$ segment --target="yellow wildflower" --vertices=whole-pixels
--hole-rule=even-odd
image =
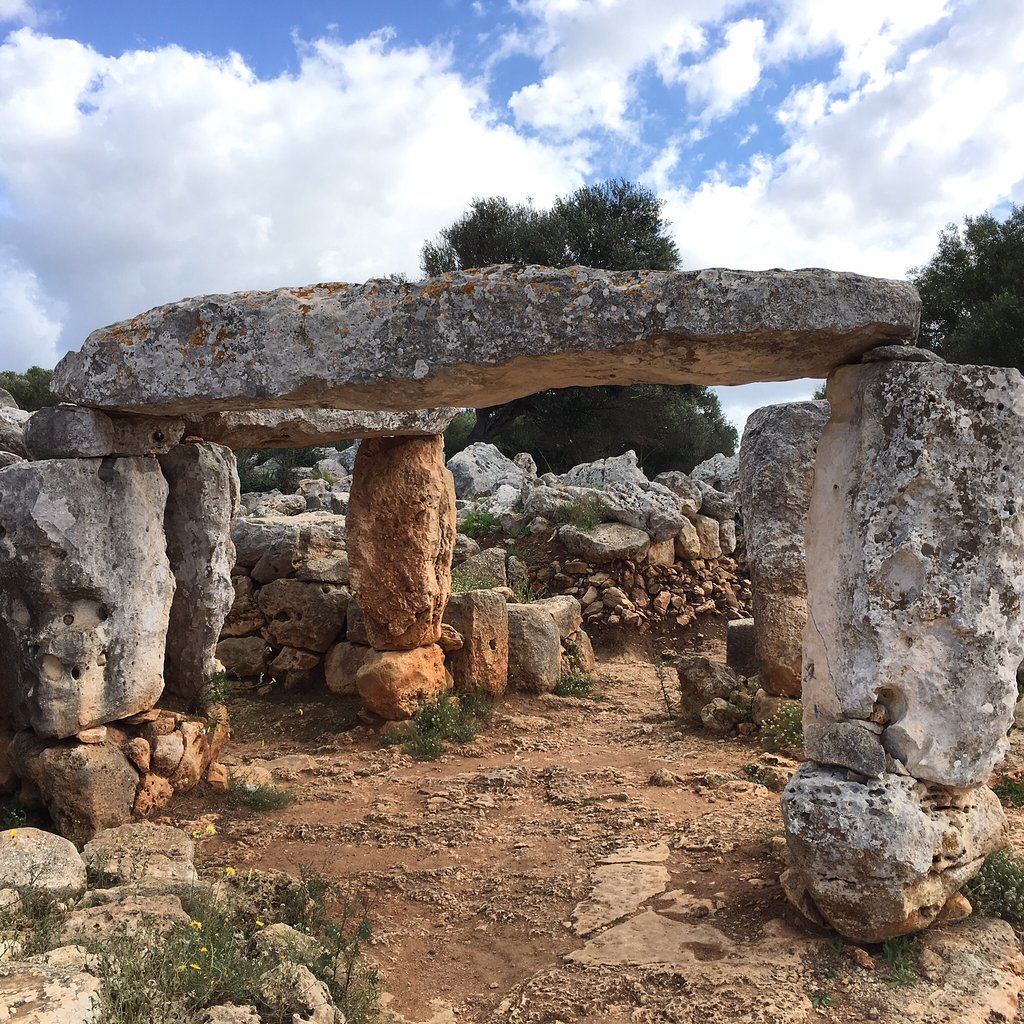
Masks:
[[[213,824],[209,824],[206,826],[205,833],[206,835],[211,836],[216,835],[217,830]]]
[[[190,921],[190,926],[194,929],[198,931],[202,930],[202,922],[197,920]]]
[[[229,877],[235,877],[237,873],[235,868],[232,866],[227,866],[225,869],[225,874]]]
[[[196,963],[190,963],[189,966],[192,969],[199,971],[201,970],[200,965]]]
[[[15,838],[17,834],[17,829],[11,829],[10,832],[10,836],[11,838]]]
[[[255,925],[260,928],[261,928],[265,927],[265,923],[261,920],[257,919],[255,922]]]
[[[208,948],[204,946],[200,948],[200,952],[204,953],[208,953]]]

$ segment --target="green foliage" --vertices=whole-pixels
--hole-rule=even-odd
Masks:
[[[887,984],[893,988],[902,987],[913,984],[916,980],[916,942],[912,936],[903,936],[887,939],[883,942],[882,949],[887,965]]]
[[[810,993],[809,997],[812,1007],[816,1009],[831,1008],[836,1004],[829,994],[819,991]]]
[[[682,704],[681,697],[673,694],[668,685],[667,663],[659,656],[654,659],[654,666],[661,696],[668,716],[673,719],[682,717]]]
[[[492,408],[478,409],[472,422],[467,415],[446,434],[446,456],[450,456],[470,442],[491,441],[508,457],[527,450],[546,468],[560,473],[580,463],[636,449],[641,464],[650,476],[668,469],[689,469],[717,452],[734,453],[738,434],[724,418],[717,397],[704,386],[640,385],[545,390]],[[498,263],[529,264],[566,267],[576,264],[618,271],[677,269],[679,254],[662,214],[662,203],[652,191],[628,181],[614,180],[583,187],[544,210],[500,198],[474,199],[468,211],[421,250],[424,273],[431,275]]]
[[[966,218],[962,227],[950,223],[939,235],[937,251],[927,263],[910,271],[910,278],[920,291],[923,303],[920,344],[935,351],[950,361],[1013,367],[1024,370],[1024,207],[1015,205],[1002,223],[989,214]]]
[[[490,512],[473,510],[468,513],[459,527],[459,532],[471,538],[476,539],[491,533],[500,532],[502,527],[500,519]]]
[[[452,593],[458,594],[474,590],[491,589],[499,585],[495,579],[485,574],[462,565],[452,569]]]
[[[1024,783],[1021,779],[1009,776],[1001,776],[992,789],[1004,806],[1024,806]]]
[[[0,387],[8,391],[22,410],[31,411],[56,404],[56,398],[51,394],[49,388],[54,371],[36,366],[32,366],[24,373],[9,371],[0,372]]]
[[[272,974],[281,966],[281,954],[261,947],[254,939],[263,926],[276,918],[317,942],[288,948],[286,960],[302,964],[325,983],[349,1024],[370,1024],[384,1019],[379,1009],[376,972],[361,966],[360,954],[371,933],[365,897],[353,896],[304,867],[302,877],[268,900],[262,909],[245,890],[228,891],[228,895],[183,900],[192,920],[159,934],[154,932],[120,933],[91,944],[103,981],[99,1006],[104,1024],[188,1024],[202,1007],[227,1003],[255,1006],[265,1024],[287,1024],[294,1008],[273,993]]]
[[[297,798],[294,792],[288,789],[265,784],[251,784],[244,778],[229,772],[229,795],[234,803],[259,811],[278,810],[295,803]]]
[[[574,671],[569,673],[562,674],[555,686],[553,692],[556,696],[569,697],[586,697],[590,695],[593,685],[593,678],[587,673]]]
[[[469,442],[469,438],[476,421],[476,413],[472,410],[463,410],[454,417],[444,432],[444,440],[445,460],[449,459],[455,454],[465,448]]]
[[[967,884],[965,892],[978,913],[1000,917],[1017,924],[1024,922],[1024,858],[1011,851],[1000,851],[987,858],[977,876]]]
[[[45,891],[28,888],[21,891],[18,899],[0,904],[0,951],[6,946],[20,944],[21,952],[9,959],[20,959],[44,952],[58,944],[66,913],[58,899]]]
[[[802,707],[798,701],[788,701],[783,703],[775,714],[764,722],[761,728],[761,743],[765,750],[791,754],[795,756],[802,756],[804,741],[802,715]]]
[[[413,717],[410,729],[405,735],[392,740],[382,740],[382,745],[400,744],[405,753],[419,761],[436,760],[444,753],[447,743],[462,745],[470,742],[491,722],[492,706],[483,695],[467,692],[455,697],[445,694],[438,701],[424,706]]]
[[[575,498],[577,499],[559,505],[553,510],[552,518],[555,523],[562,524],[569,524],[583,531],[592,530],[604,520],[605,503],[596,497]]]
[[[294,469],[311,467],[334,451],[343,451],[350,445],[342,443],[335,447],[314,446],[302,448],[284,448],[240,450],[235,453],[241,492],[246,493],[276,490],[286,491],[294,485]]]

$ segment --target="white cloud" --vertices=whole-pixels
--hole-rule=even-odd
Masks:
[[[667,189],[664,193],[686,264],[758,267],[815,265],[898,277],[933,253],[937,228],[1007,198],[1024,199],[1024,77],[1018,72],[1024,45],[1024,5],[997,2],[971,6],[938,44],[917,50],[902,68],[866,83],[843,101],[827,101],[818,89],[805,91],[788,106],[789,146],[776,157],[760,156],[728,175],[719,171],[694,188]],[[992,17],[995,8],[1002,8],[1003,18]]]
[[[52,353],[57,302],[68,311],[61,321],[60,347],[79,347],[88,331],[160,303],[193,294],[336,279],[357,281],[395,271],[417,274],[419,245],[464,210],[473,196],[499,194],[545,202],[583,182],[586,152],[579,146],[554,147],[527,140],[493,118],[483,89],[456,75],[443,49],[393,47],[380,35],[346,45],[322,40],[303,48],[299,73],[260,81],[238,55],[218,60],[173,47],[106,57],[74,41],[53,39],[22,28],[0,47],[0,190],[10,214],[0,214],[0,242],[17,255],[20,269],[3,271],[5,301],[21,310],[18,321],[0,315],[0,367],[44,358],[26,354],[27,336]]]
[[[0,0],[0,24],[11,22],[26,25],[36,25],[39,20],[39,14],[32,3],[27,0]]]
[[[745,19],[731,24],[726,28],[724,45],[705,61],[691,66],[681,73],[680,78],[686,85],[687,97],[691,103],[703,109],[706,118],[721,116],[731,111],[757,87],[761,76],[761,62],[765,41],[765,23],[758,19]]]
[[[53,303],[45,296],[35,275],[8,254],[0,253],[0,322],[3,326],[3,363],[0,368],[21,371],[32,365],[52,367],[58,356],[57,344],[60,332],[60,321]]]

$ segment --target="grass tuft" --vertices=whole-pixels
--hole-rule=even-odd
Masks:
[[[1024,858],[1013,852],[1004,850],[996,853],[987,858],[977,876],[965,885],[965,893],[978,913],[1000,917],[1012,923],[1024,923]]]
[[[455,697],[445,694],[436,702],[424,706],[413,717],[410,730],[404,736],[382,737],[381,746],[401,745],[404,752],[419,761],[437,760],[445,750],[448,743],[460,745],[472,742],[481,730],[489,725],[492,713],[492,705],[482,694],[467,692]]]

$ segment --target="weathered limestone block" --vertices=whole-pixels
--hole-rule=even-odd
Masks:
[[[252,634],[258,634],[266,624],[266,618],[257,603],[258,589],[251,577],[236,574],[232,579],[234,598],[230,609],[221,630],[221,637],[242,637]]]
[[[551,615],[558,629],[560,639],[564,640],[575,634],[582,626],[582,611],[580,603],[576,597],[569,595],[558,595],[553,597],[540,599],[532,603],[533,607],[544,610]]]
[[[331,647],[324,660],[324,672],[326,687],[333,693],[341,695],[349,695],[357,693],[356,678],[359,669],[372,649],[366,646],[344,640]]]
[[[483,589],[509,586],[509,581],[506,562],[506,550],[500,547],[491,547],[466,558],[458,567],[457,575],[461,588]]]
[[[19,828],[0,831],[0,889],[12,888],[46,892],[58,898],[79,899],[86,891],[86,866],[74,845],[66,838],[35,828]]]
[[[708,560],[714,560],[721,557],[720,529],[718,521],[708,516],[698,514],[693,521],[699,543],[699,557]]]
[[[215,650],[215,656],[229,676],[240,678],[257,678],[267,671],[269,663],[268,645],[262,636],[244,636],[240,637],[227,637],[218,643]]]
[[[379,650],[405,650],[438,642],[442,617],[451,588],[451,567],[456,529],[455,498],[451,474],[444,467],[442,436],[370,439],[362,441],[356,459],[347,524],[351,583],[361,608],[370,645]]]
[[[985,786],[954,790],[891,773],[861,782],[851,781],[847,771],[807,762],[791,778],[782,796],[782,809],[788,836],[789,866],[782,882],[792,902],[813,920],[821,919],[855,942],[874,942],[917,931],[950,915],[963,916],[958,890],[980,870],[984,858],[1006,844],[1005,821],[998,799]]]
[[[287,690],[306,686],[314,682],[316,677],[316,670],[320,667],[321,659],[318,655],[292,647],[283,647],[269,665],[268,673],[271,678],[283,683]]]
[[[371,412],[356,410],[299,407],[279,409],[255,409],[217,413],[187,418],[189,432],[232,449],[308,447],[318,445],[331,445],[345,440],[379,436],[398,436],[443,433],[459,410],[451,408],[429,409],[407,412]]]
[[[410,718],[423,705],[437,700],[451,685],[450,677],[446,674],[443,653],[438,645],[429,645],[406,651],[369,651],[356,674],[356,688],[367,709],[387,720],[401,720]]]
[[[697,514],[701,508],[703,496],[699,487],[688,475],[680,471],[668,471],[660,474],[654,478],[654,482],[666,487],[678,496],[680,500],[680,509],[685,517],[691,517]]]
[[[98,410],[65,404],[40,409],[32,415],[25,428],[25,443],[35,460],[121,456],[155,455],[168,452],[182,439],[185,425],[182,419],[110,415]]]
[[[11,961],[0,964],[0,1014],[5,1015],[0,1019],[18,1022],[24,1020],[28,1024],[99,1024],[101,1017],[100,1003],[101,981],[92,974],[75,968],[53,966],[43,963]],[[31,1017],[22,1016],[26,1006],[31,1011]]]
[[[168,484],[169,492],[164,522],[168,556],[176,585],[169,621],[164,671],[166,691],[189,701],[200,697],[207,680],[217,671],[215,650],[225,618],[235,601],[231,575],[236,553],[230,537],[232,518],[239,502],[238,479],[234,457],[228,448],[206,442],[178,445],[158,460]]]
[[[25,443],[25,428],[31,414],[17,408],[4,407],[0,409],[0,451],[20,458],[27,459],[31,457],[30,453]]]
[[[801,687],[803,631],[807,623],[805,545],[808,509],[814,474],[814,461],[819,439],[829,414],[829,404],[823,400],[767,406],[754,411],[746,422],[739,455],[739,491],[747,548],[747,558],[753,586],[753,615],[756,626],[756,651],[762,686],[772,694],[799,696]]]
[[[113,743],[81,744],[70,742],[49,743],[26,731],[18,734],[10,745],[9,755],[20,778],[35,788],[61,834],[78,839],[87,839],[100,830],[123,824],[130,820],[139,780],[138,774],[122,752]]]
[[[819,444],[808,529],[807,562],[809,625],[805,635],[803,694],[809,758],[823,760],[812,728],[851,718],[880,725],[881,744],[917,778],[959,788],[982,784],[1004,754],[1017,695],[1015,673],[1024,655],[1024,516],[1018,468],[1024,464],[1024,379],[1017,370],[914,362],[888,362],[840,368],[828,382],[832,415]]]
[[[532,604],[508,604],[509,659],[508,674],[509,685],[518,690],[533,693],[545,693],[554,689],[560,675],[561,655],[559,629],[550,613]]]
[[[613,272],[590,269],[497,266],[406,284],[383,280],[198,297],[167,305],[91,334],[81,353],[68,354],[56,368],[51,388],[63,401],[148,414],[207,414],[212,411],[308,405],[392,410],[495,405],[547,387],[605,384],[658,383],[736,384],[805,376],[821,376],[877,345],[909,342],[916,336],[921,304],[913,285],[821,270],[749,272],[717,269],[689,272]]]
[[[688,518],[683,520],[680,531],[674,539],[675,551],[678,559],[693,560],[701,557],[701,539],[693,520]]]
[[[200,881],[194,865],[195,845],[187,834],[179,828],[146,822],[136,822],[100,832],[85,845],[82,855],[85,863],[91,870],[103,874],[115,884],[160,889],[189,894]]]
[[[162,691],[165,641],[175,584],[168,561],[163,526],[168,487],[156,460],[143,458],[53,460],[12,466],[0,472],[0,701],[8,717],[19,727],[31,726],[40,736],[64,737],[151,708]]]
[[[450,596],[443,619],[463,636],[463,647],[447,653],[446,664],[453,678],[455,690],[461,692],[477,690],[495,696],[504,693],[508,685],[509,665],[509,630],[506,598],[491,590],[474,590]]]
[[[517,492],[521,490],[528,475],[514,462],[503,455],[492,443],[476,442],[457,453],[448,461],[447,466],[453,477],[456,496],[463,499],[470,499],[493,494],[502,486],[510,486]]]
[[[568,551],[593,564],[601,564],[620,559],[641,559],[650,546],[650,537],[642,530],[619,523],[604,523],[585,531],[569,524],[559,528],[559,536]]]
[[[289,579],[280,579],[268,584],[260,589],[257,599],[260,610],[268,621],[262,632],[266,640],[277,646],[291,646],[311,651],[325,652],[345,627],[349,591],[340,585],[306,582]]]

